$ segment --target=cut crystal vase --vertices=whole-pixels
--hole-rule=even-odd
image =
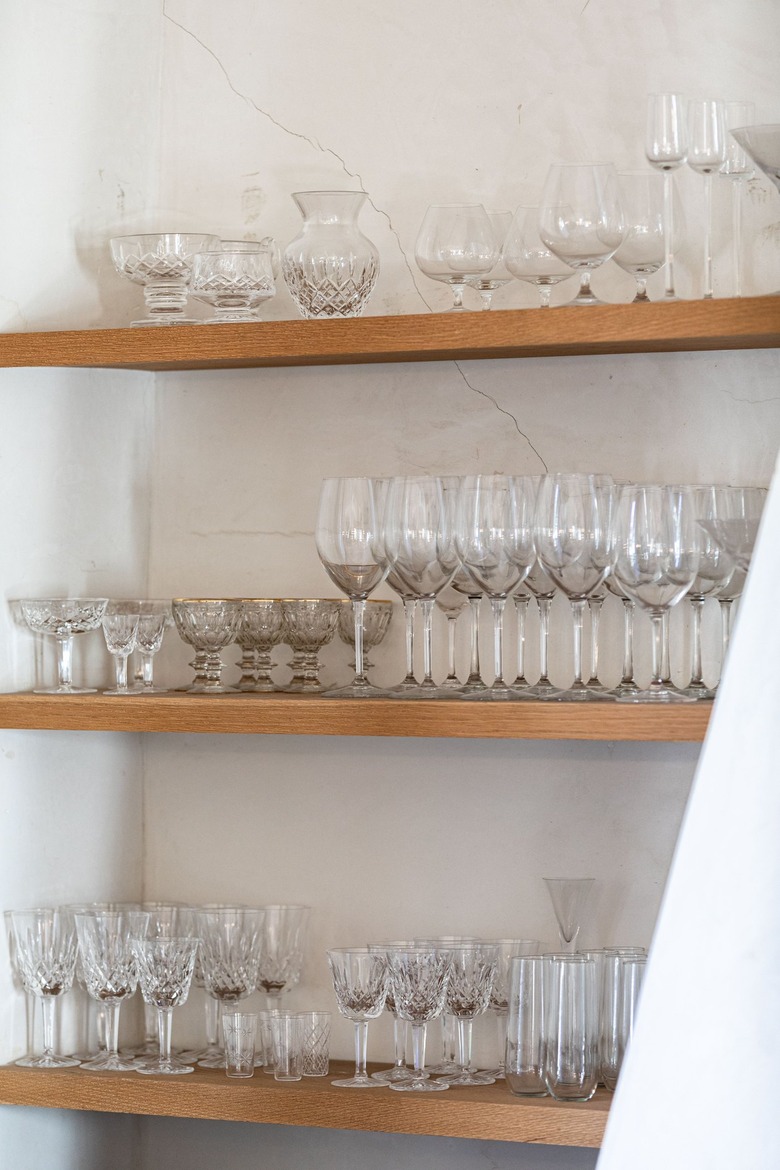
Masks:
[[[359,230],[356,219],[367,196],[361,192],[335,191],[297,192],[292,196],[305,219],[300,234],[286,247],[283,258],[283,274],[291,295],[304,318],[334,317],[354,317],[362,314],[376,282],[379,271],[379,257],[377,249]]]

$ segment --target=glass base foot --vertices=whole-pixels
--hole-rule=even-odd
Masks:
[[[90,687],[60,686],[49,688],[33,688],[33,694],[92,694],[97,693],[97,688]]]
[[[367,1076],[363,1077],[354,1077],[334,1080],[330,1082],[332,1086],[339,1087],[362,1089],[382,1089],[387,1087],[384,1083],[374,1080]]]
[[[671,690],[665,687],[658,687],[646,689],[630,695],[619,696],[616,701],[624,703],[630,702],[639,703],[684,703],[695,702],[696,700],[677,690]]]
[[[448,1090],[450,1086],[447,1082],[440,1080],[422,1079],[417,1076],[413,1076],[411,1080],[403,1082],[391,1083],[389,1087],[392,1091],[403,1092],[434,1092]]]
[[[151,1062],[146,1064],[136,1066],[135,1071],[144,1075],[179,1075],[188,1074],[194,1072],[194,1065],[175,1064],[171,1062]]]
[[[45,1069],[50,1068],[50,1069],[71,1067],[79,1066],[81,1063],[77,1058],[51,1053],[37,1057],[24,1057],[17,1060],[15,1064],[21,1067]]]
[[[157,318],[146,318],[130,322],[132,327],[161,327],[171,325],[195,325],[204,323],[198,319],[182,317],[161,317]]]
[[[123,1058],[117,1055],[112,1056],[108,1054],[104,1054],[92,1059],[81,1063],[81,1068],[86,1071],[93,1071],[97,1072],[110,1071],[123,1072],[136,1071],[138,1066],[135,1060]]]

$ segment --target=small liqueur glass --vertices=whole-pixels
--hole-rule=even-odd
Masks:
[[[180,599],[173,599],[172,608],[174,622],[182,640],[204,655],[201,678],[197,678],[193,685],[187,689],[191,693],[219,694],[232,692],[235,688],[229,687],[222,683],[221,675],[224,665],[220,655],[235,639],[241,616],[241,602],[235,599]]]
[[[138,627],[140,616],[137,611],[128,610],[110,602],[101,623],[107,649],[114,659],[115,669],[115,686],[105,691],[106,695],[127,695],[133,693],[138,688],[128,686],[128,660],[130,655],[136,648]]]
[[[241,611],[236,640],[243,654],[238,664],[241,674],[237,687],[238,691],[269,693],[278,689],[271,676],[273,664],[271,656],[274,647],[282,642],[283,635],[282,605],[280,599],[245,599],[241,600]]]
[[[319,651],[334,639],[342,603],[341,599],[288,599],[281,599],[283,630],[283,642],[293,650],[292,679],[283,689],[288,692],[307,694],[319,694],[325,689],[320,681],[319,674],[322,664],[318,658]]]
[[[99,628],[108,603],[108,598],[59,598],[55,599],[21,599],[19,604],[26,623],[33,632],[56,638],[58,682],[55,688],[34,688],[34,693],[59,694],[95,693],[96,688],[74,687],[72,675],[72,653],[74,636]]]
[[[365,948],[337,948],[327,952],[338,1007],[341,1014],[355,1024],[355,1071],[352,1077],[338,1079],[331,1082],[334,1086],[361,1089],[380,1089],[385,1087],[383,1083],[372,1079],[367,1073],[366,1062],[366,1051],[368,1022],[378,1017],[384,1009],[388,985],[388,969],[384,956]]]
[[[166,628],[173,624],[170,600],[142,600],[138,602],[139,608],[139,620],[136,641],[136,650],[140,658],[140,671],[141,693],[146,694],[163,693],[168,689],[155,684],[153,670],[153,659],[161,648]]]
[[[270,253],[265,250],[228,250],[223,244],[221,249],[197,253],[193,259],[190,293],[193,298],[208,304],[214,309],[214,316],[205,320],[206,324],[258,322],[260,318],[258,312],[260,306],[276,294]]]
[[[111,255],[117,272],[133,282],[143,286],[147,317],[132,322],[132,326],[158,326],[174,324],[198,324],[197,320],[186,317],[185,312],[194,256],[199,252],[219,248],[219,237],[203,233],[179,232],[164,232],[116,237],[110,240]]]

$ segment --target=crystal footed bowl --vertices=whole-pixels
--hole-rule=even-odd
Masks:
[[[147,316],[131,323],[136,326],[196,323],[185,316],[193,259],[197,253],[220,248],[220,239],[212,234],[183,232],[163,232],[116,237],[110,240],[112,258],[117,272],[128,279],[143,286]]]

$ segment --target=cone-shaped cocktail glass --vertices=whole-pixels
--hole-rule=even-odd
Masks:
[[[568,878],[556,877],[544,879],[552,903],[559,929],[560,940],[565,951],[574,953],[583,917],[592,892],[594,878]]]

